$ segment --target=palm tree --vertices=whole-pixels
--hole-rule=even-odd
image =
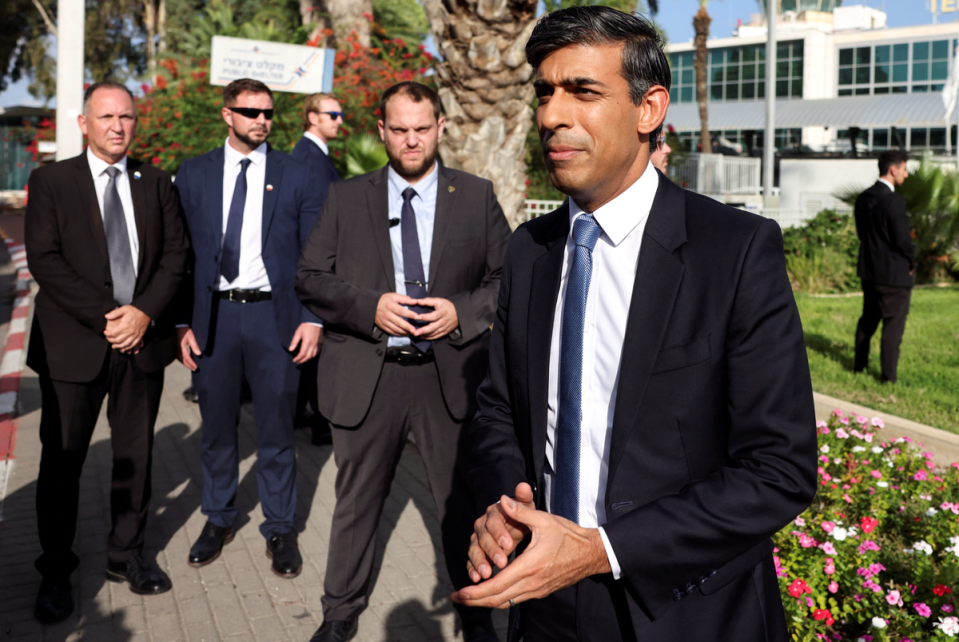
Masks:
[[[532,71],[525,58],[525,46],[535,23],[537,0],[512,0],[508,2],[489,2],[481,0],[422,0],[437,47],[443,58],[435,63],[435,78],[447,121],[447,129],[440,146],[441,157],[447,166],[487,178],[493,182],[496,195],[509,221],[514,227],[521,222],[526,183],[525,142],[532,123],[532,104],[534,93],[530,80]]]
[[[701,123],[701,153],[710,153],[712,149],[708,124],[707,68],[707,43],[711,19],[706,9],[708,0],[699,0],[699,9],[693,19],[693,23],[695,35],[694,42],[696,47],[694,61],[694,66],[696,77],[697,100],[699,108]]]
[[[363,47],[370,47],[370,30],[373,13],[373,0],[299,0],[300,12],[304,25],[315,24],[315,28],[309,39],[317,41],[321,47],[337,49],[344,44],[351,32],[356,31],[357,41]],[[327,38],[316,38],[324,28],[332,31],[332,35]]]

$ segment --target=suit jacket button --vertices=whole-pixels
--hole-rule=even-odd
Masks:
[[[213,260],[214,258],[214,262],[218,262],[218,255],[214,255]]]
[[[104,282],[104,286],[105,288],[109,288],[111,287],[111,283],[109,282]]]
[[[211,292],[212,291],[212,287],[211,286],[207,286],[206,290],[207,292]]]
[[[378,356],[382,356],[383,354],[383,350],[381,349],[377,349],[376,351],[376,355]]]

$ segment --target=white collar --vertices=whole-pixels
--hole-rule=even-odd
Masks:
[[[882,178],[878,178],[879,182],[885,184],[888,188],[894,192],[895,188],[893,184],[886,180]]]
[[[112,165],[106,161],[96,156],[88,146],[86,152],[89,166],[94,177],[98,177],[105,172],[108,167],[117,167],[124,176],[127,172],[127,156],[125,156],[118,162]]]
[[[400,194],[408,187],[413,187],[416,192],[420,197],[438,182],[438,163],[434,162],[433,169],[420,181],[414,185],[412,185],[395,171],[392,165],[388,165],[388,179]]]
[[[224,144],[225,152],[225,162],[229,165],[238,165],[244,159],[249,159],[255,165],[259,166],[265,162],[268,145],[265,141],[246,156],[234,148],[229,143],[228,137]]]
[[[619,245],[638,224],[648,216],[659,184],[658,173],[650,162],[640,178],[622,193],[592,213],[603,232],[615,246]],[[576,217],[585,211],[570,197],[570,231]]]
[[[325,155],[329,156],[328,144],[310,131],[304,132],[304,137],[309,139],[315,143],[322,151]]]

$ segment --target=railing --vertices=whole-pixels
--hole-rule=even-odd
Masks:
[[[703,194],[759,194],[761,190],[761,158],[726,156],[719,154],[708,154],[692,153],[687,155],[685,162],[681,165],[669,165],[666,170],[670,178],[676,183],[688,189]]]
[[[768,208],[764,209],[747,210],[776,221],[782,229],[787,229],[793,227],[799,226],[816,216],[820,210],[814,208],[800,209],[779,209]],[[838,214],[849,214],[853,211],[846,205],[835,208]]]
[[[528,221],[542,215],[547,214],[560,207],[564,201],[544,200],[537,200],[527,199],[524,203],[525,220]]]

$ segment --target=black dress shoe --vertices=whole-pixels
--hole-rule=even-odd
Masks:
[[[50,624],[62,621],[71,615],[74,609],[71,584],[69,578],[43,578],[35,604],[34,616],[41,622],[45,624]]]
[[[311,637],[310,642],[346,642],[353,639],[356,635],[358,630],[358,620],[353,620],[349,621],[324,621],[320,628]]]
[[[464,642],[499,642],[493,626],[491,616],[469,621],[463,621],[463,632]]]
[[[184,390],[182,394],[185,400],[194,403],[198,403],[198,395],[194,386],[191,386]]]
[[[168,577],[138,557],[134,557],[124,562],[118,562],[108,561],[106,576],[108,580],[119,583],[128,582],[131,592],[141,595],[154,595],[167,592],[172,588],[172,584]]]
[[[278,576],[286,578],[293,578],[299,575],[302,569],[302,558],[299,552],[295,533],[291,532],[275,535],[267,540],[266,549],[266,556],[272,559],[272,571]]]
[[[232,527],[222,528],[208,521],[204,527],[199,537],[191,548],[188,562],[190,566],[199,567],[211,563],[219,556],[223,545],[227,544],[233,540],[235,534]]]

